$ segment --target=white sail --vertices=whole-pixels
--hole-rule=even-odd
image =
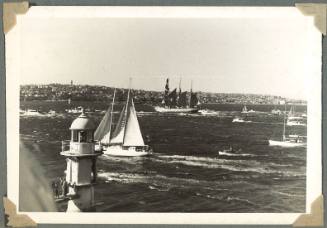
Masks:
[[[124,134],[126,125],[127,115],[127,107],[125,106],[122,111],[117,124],[114,132],[113,135],[112,139],[110,140],[110,144],[123,144],[124,140]]]
[[[115,99],[115,94],[116,90],[114,91],[113,100],[111,105],[108,109],[100,123],[94,134],[94,139],[99,141],[104,145],[108,145],[110,142],[112,125],[112,121],[113,111]]]
[[[104,136],[100,141],[102,143],[100,144],[107,145],[110,143],[110,132],[109,132],[105,135]]]
[[[126,146],[143,146],[145,145],[143,140],[142,135],[137,117],[136,112],[134,105],[133,99],[131,99],[130,103],[129,101],[128,113],[128,117],[127,122],[125,128],[124,142],[123,145]]]
[[[113,144],[121,144],[123,143],[124,133],[124,129],[122,129],[119,133],[118,135],[111,139],[110,143]]]

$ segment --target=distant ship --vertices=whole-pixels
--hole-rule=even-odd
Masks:
[[[115,98],[115,91],[114,93],[113,100],[111,105],[108,109],[94,134],[94,139],[100,143],[96,146],[96,150],[103,150],[104,154],[114,156],[128,156],[126,157],[145,156],[151,153],[150,147],[144,144],[144,142],[140,128],[135,109],[133,99],[131,95],[130,89],[129,89],[126,103],[122,110],[121,110],[119,118],[113,132],[113,113]]]
[[[189,98],[187,92],[187,91],[182,92],[181,87],[181,82],[180,80],[179,87],[179,91],[177,94],[177,88],[176,88],[170,92],[169,89],[169,80],[167,77],[166,81],[164,98],[162,102],[163,106],[158,106],[154,107],[157,112],[172,113],[195,113],[199,111],[198,107],[200,103],[197,97],[197,93],[192,92],[192,83],[191,86]]]
[[[284,117],[283,124],[283,133],[281,141],[273,140],[269,140],[269,145],[272,146],[291,147],[304,147],[306,146],[306,142],[305,141],[306,137],[297,135],[290,135],[286,136],[286,104],[285,107]]]

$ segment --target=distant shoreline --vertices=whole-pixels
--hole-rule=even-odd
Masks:
[[[45,85],[20,85],[20,101],[69,101],[67,100],[76,101],[111,102],[115,88],[106,86],[81,85],[65,84],[47,84]],[[216,93],[197,91],[197,94],[198,98],[202,104],[235,104],[254,105],[267,104],[278,105],[284,101],[289,104],[300,105],[307,105],[307,101],[299,99],[294,99],[273,95],[237,93]],[[163,99],[164,93],[163,91],[153,91],[132,89],[135,103],[141,103],[155,105],[160,105]],[[128,89],[122,88],[116,88],[116,101],[119,102],[124,100]],[[172,90],[176,88],[171,88]]]

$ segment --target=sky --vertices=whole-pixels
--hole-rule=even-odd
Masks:
[[[182,80],[182,89],[188,89],[193,81],[193,90],[207,92],[268,94],[294,98],[305,99],[304,93],[306,72],[306,58],[308,47],[308,40],[305,34],[305,27],[297,18],[273,18],[72,18],[26,18],[22,24],[21,57],[22,63],[21,68],[22,76],[20,80],[20,84],[37,84],[60,83],[68,84],[72,79],[75,84],[82,84],[101,85],[119,87],[128,87],[128,79],[132,77],[132,89],[163,90],[166,78],[170,78],[170,88],[177,87],[180,79]]]

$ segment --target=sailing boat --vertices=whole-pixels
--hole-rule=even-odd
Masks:
[[[276,105],[274,108],[274,109],[271,110],[271,114],[276,115],[280,115],[282,113],[281,110],[277,109]]]
[[[170,93],[169,88],[169,80],[167,77],[165,87],[164,98],[162,102],[162,107],[158,106],[154,107],[156,111],[160,112],[169,113],[195,113],[199,111],[198,107],[200,103],[197,97],[197,93],[192,92],[192,82],[190,91],[189,100],[187,98],[187,91],[182,92],[181,87],[181,79],[179,85],[179,91],[177,95],[177,88],[173,89]]]
[[[243,106],[241,114],[242,113],[248,113],[248,111],[246,106],[247,105]]]
[[[297,116],[296,117],[295,110],[294,106],[292,106],[288,114],[288,116],[286,124],[288,126],[305,126],[304,120],[302,116]]]
[[[254,113],[257,112],[252,109],[248,110],[246,106],[247,105],[244,105],[241,112],[243,114],[247,114]]]
[[[269,140],[269,145],[272,146],[291,147],[302,147],[306,146],[306,142],[304,141],[305,137],[304,136],[294,135],[289,135],[287,136],[285,135],[286,131],[286,103],[285,105],[285,109],[283,123],[283,133],[281,141],[271,140]]]
[[[129,89],[126,103],[122,110],[114,131],[113,131],[113,113],[115,98],[115,91],[114,93],[113,100],[111,105],[108,109],[94,134],[94,139],[98,141],[100,145],[99,148],[104,151],[104,154],[115,156],[129,156],[127,157],[144,156],[149,155],[151,152],[149,146],[145,145],[140,128],[135,109],[133,99],[130,93],[130,89]]]

